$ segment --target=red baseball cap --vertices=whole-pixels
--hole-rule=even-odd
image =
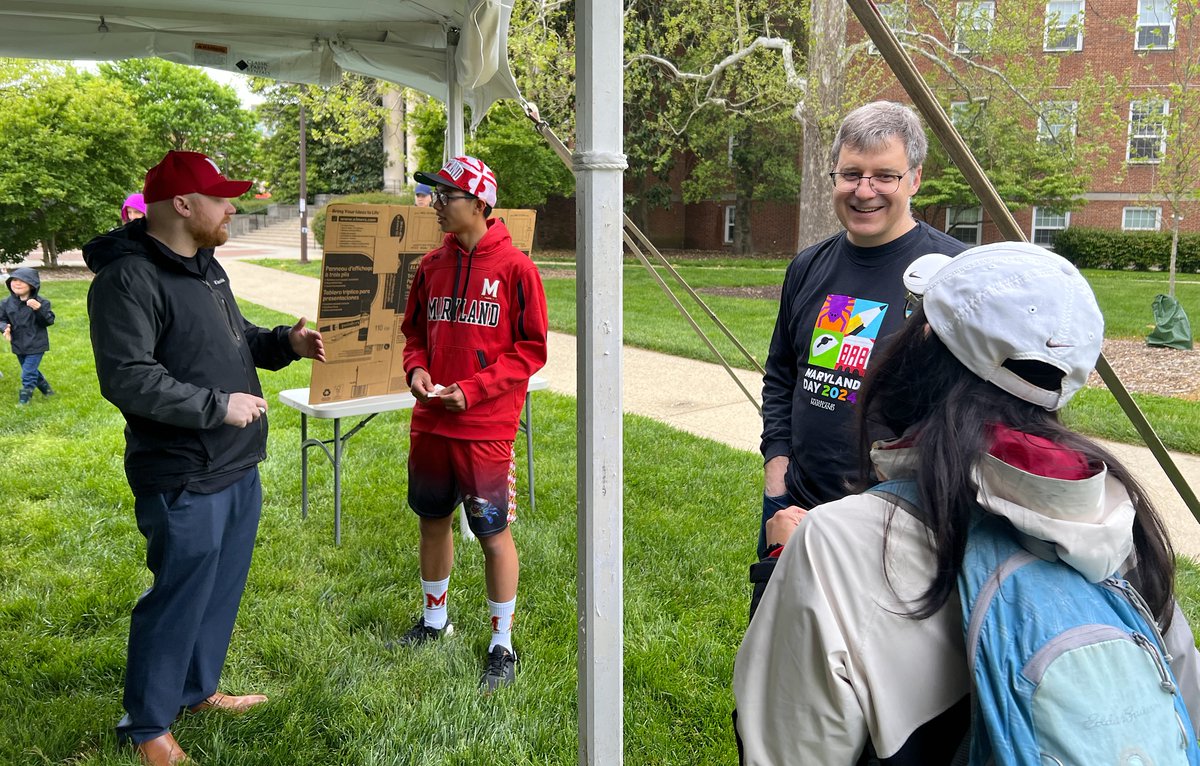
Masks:
[[[494,174],[488,166],[480,160],[469,156],[459,156],[451,159],[435,174],[420,172],[414,173],[414,179],[421,183],[456,187],[482,200],[490,207],[495,207],[497,198],[497,182]]]
[[[245,193],[252,185],[252,181],[241,181],[227,179],[212,160],[202,153],[182,151],[169,151],[161,161],[147,172],[143,191],[144,199],[147,204],[169,199],[175,196],[196,193],[225,198],[236,198]]]

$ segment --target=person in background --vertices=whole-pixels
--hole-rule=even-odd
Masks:
[[[135,193],[129,195],[122,204],[120,210],[120,217],[122,225],[126,224],[135,219],[143,218],[146,214],[146,204],[142,193]]]
[[[431,207],[432,201],[432,189],[431,185],[423,183],[416,183],[414,194],[415,204],[418,207]]]
[[[126,714],[117,725],[118,739],[134,745],[144,763],[155,766],[187,762],[187,758],[170,728],[181,713],[212,710],[239,713],[268,700],[261,694],[234,696],[217,690],[251,563],[263,500],[258,465],[267,455],[267,408],[256,368],[277,370],[303,357],[324,361],[323,338],[301,318],[294,326],[259,327],[244,319],[214,249],[227,241],[233,199],[247,192],[252,182],[226,179],[213,161],[201,153],[171,151],[145,175],[147,215],[90,241],[84,248],[84,260],[96,275],[88,292],[91,339],[101,394],[119,409],[126,420],[125,468],[139,530],[146,539],[146,564],[155,577],[132,610],[123,703]]]
[[[18,404],[24,406],[30,403],[35,388],[45,396],[52,396],[55,392],[40,369],[42,359],[49,349],[49,338],[47,328],[54,323],[55,317],[50,300],[40,294],[40,276],[35,269],[28,267],[18,267],[7,277],[6,282],[10,295],[0,302],[0,331],[16,356],[21,369],[21,388],[18,395]]]
[[[793,506],[803,510],[844,496],[857,476],[854,424],[860,385],[874,359],[904,322],[905,294],[901,275],[917,257],[931,253],[957,254],[966,248],[962,242],[913,218],[909,205],[919,188],[928,143],[919,118],[909,106],[880,100],[858,108],[845,117],[835,138],[830,159],[832,206],[844,230],[800,252],[787,268],[778,314],[765,366],[762,406],[763,420],[764,493],[757,557],[766,554],[765,524],[777,510]]]

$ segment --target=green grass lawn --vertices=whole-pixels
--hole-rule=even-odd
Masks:
[[[438,646],[392,654],[382,644],[407,629],[420,611],[416,519],[405,506],[406,413],[382,415],[349,442],[346,459],[343,546],[332,545],[332,480],[329,466],[314,461],[312,506],[308,520],[300,519],[299,415],[276,403],[278,390],[307,385],[307,361],[277,373],[262,373],[271,409],[270,459],[263,465],[265,500],[259,543],[223,682],[231,692],[264,691],[273,702],[242,717],[188,716],[175,729],[186,749],[207,764],[576,764],[576,453],[575,400],[540,391],[534,398],[538,512],[524,510],[514,530],[523,565],[515,641],[522,660],[516,686],[484,699],[476,690],[489,631],[479,546],[459,543],[449,602],[457,634]],[[130,608],[150,582],[122,468],[122,419],[98,394],[88,342],[83,282],[50,282],[45,287],[58,316],[43,369],[60,394],[20,410],[6,403],[0,430],[0,496],[7,498],[0,523],[0,696],[4,701],[0,764],[133,764],[135,759],[115,743]],[[732,662],[745,624],[760,491],[760,459],[632,416],[625,430],[626,761],[638,764],[732,763],[737,759],[730,726]],[[15,405],[19,385],[13,356],[0,358],[0,399]],[[253,321],[269,325],[291,321],[289,317],[244,305]],[[523,466],[523,440],[518,440],[518,465]]]
[[[1088,269],[1082,272],[1092,286],[1105,317],[1106,326],[1105,333],[1108,338],[1125,337],[1144,338],[1153,329],[1154,320],[1151,308],[1154,296],[1168,293],[1168,276],[1160,272],[1124,272]],[[1175,296],[1182,304],[1191,317],[1200,323],[1200,275],[1184,274],[1177,277]]]
[[[234,693],[265,691],[272,703],[238,718],[212,714],[185,717],[174,729],[187,750],[207,764],[455,764],[576,764],[576,429],[574,400],[542,392],[534,395],[538,512],[523,510],[514,531],[523,562],[515,641],[522,660],[517,684],[487,699],[475,691],[488,633],[481,555],[476,544],[459,544],[449,606],[459,631],[446,641],[417,651],[390,653],[382,645],[408,628],[420,609],[416,522],[405,506],[406,413],[380,416],[348,444],[343,546],[332,545],[330,469],[314,462],[311,516],[300,519],[298,414],[276,403],[278,390],[307,385],[307,361],[263,377],[271,410],[270,458],[263,466],[265,501],[258,547],[222,685]],[[44,369],[60,394],[20,410],[10,406],[0,428],[0,495],[8,500],[0,524],[0,694],[4,702],[0,764],[134,764],[132,753],[117,746],[112,729],[119,716],[129,610],[150,581],[122,469],[122,418],[98,395],[88,341],[83,282],[51,282],[45,286],[58,315]],[[744,627],[761,487],[758,457],[675,431],[642,417],[626,417],[624,472],[625,586],[625,760],[632,764],[723,764],[737,760],[729,721],[733,661]],[[1183,563],[1180,597],[1194,624],[1200,616],[1200,571]],[[16,401],[15,361],[1,358],[0,400]],[[291,318],[244,304],[250,319],[268,326]]]

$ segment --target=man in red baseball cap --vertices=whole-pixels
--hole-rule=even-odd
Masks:
[[[87,243],[83,257],[95,274],[88,296],[92,343],[101,393],[121,411],[127,423],[125,465],[139,529],[147,539],[147,566],[154,575],[153,585],[138,599],[131,618],[123,705],[127,713],[117,726],[118,738],[135,745],[144,763],[155,766],[185,762],[187,758],[169,730],[181,710],[240,712],[267,700],[264,695],[230,696],[217,689],[249,568],[261,509],[261,487],[257,465],[265,456],[268,408],[255,368],[279,369],[302,356],[324,361],[321,334],[305,327],[306,320],[269,329],[253,325],[242,316],[214,248],[226,242],[233,198],[248,190],[252,182],[228,180],[204,154],[172,151],[147,173],[144,192],[148,215]]]
[[[469,526],[480,541],[485,561],[485,578],[492,633],[480,688],[488,694],[515,681],[516,657],[511,638],[520,564],[509,523],[515,508],[515,493],[508,491],[514,440],[530,376],[544,365],[547,355],[547,319],[545,298],[538,270],[529,257],[513,246],[511,236],[502,220],[487,218],[497,201],[497,180],[487,165],[474,157],[454,157],[436,174],[416,173],[416,181],[433,185],[433,205],[445,237],[442,246],[422,258],[410,290],[402,326],[405,343],[403,361],[411,391],[418,402],[412,414],[408,474],[408,503],[419,518],[419,554],[423,612],[412,627],[391,646],[417,646],[451,633],[446,603],[454,552],[450,526],[453,509],[462,502]]]

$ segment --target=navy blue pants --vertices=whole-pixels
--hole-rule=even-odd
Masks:
[[[147,540],[147,566],[154,575],[153,585],[139,597],[131,618],[124,698],[125,716],[117,726],[118,737],[138,744],[166,733],[182,708],[200,703],[216,691],[250,566],[261,508],[261,485],[257,467],[233,485],[212,495],[183,491],[135,497],[135,511],[138,527]]]
[[[48,383],[40,371],[39,367],[44,354],[39,353],[35,354],[16,354],[21,370],[21,380],[22,388],[31,391],[36,388],[43,391],[48,387]]]

